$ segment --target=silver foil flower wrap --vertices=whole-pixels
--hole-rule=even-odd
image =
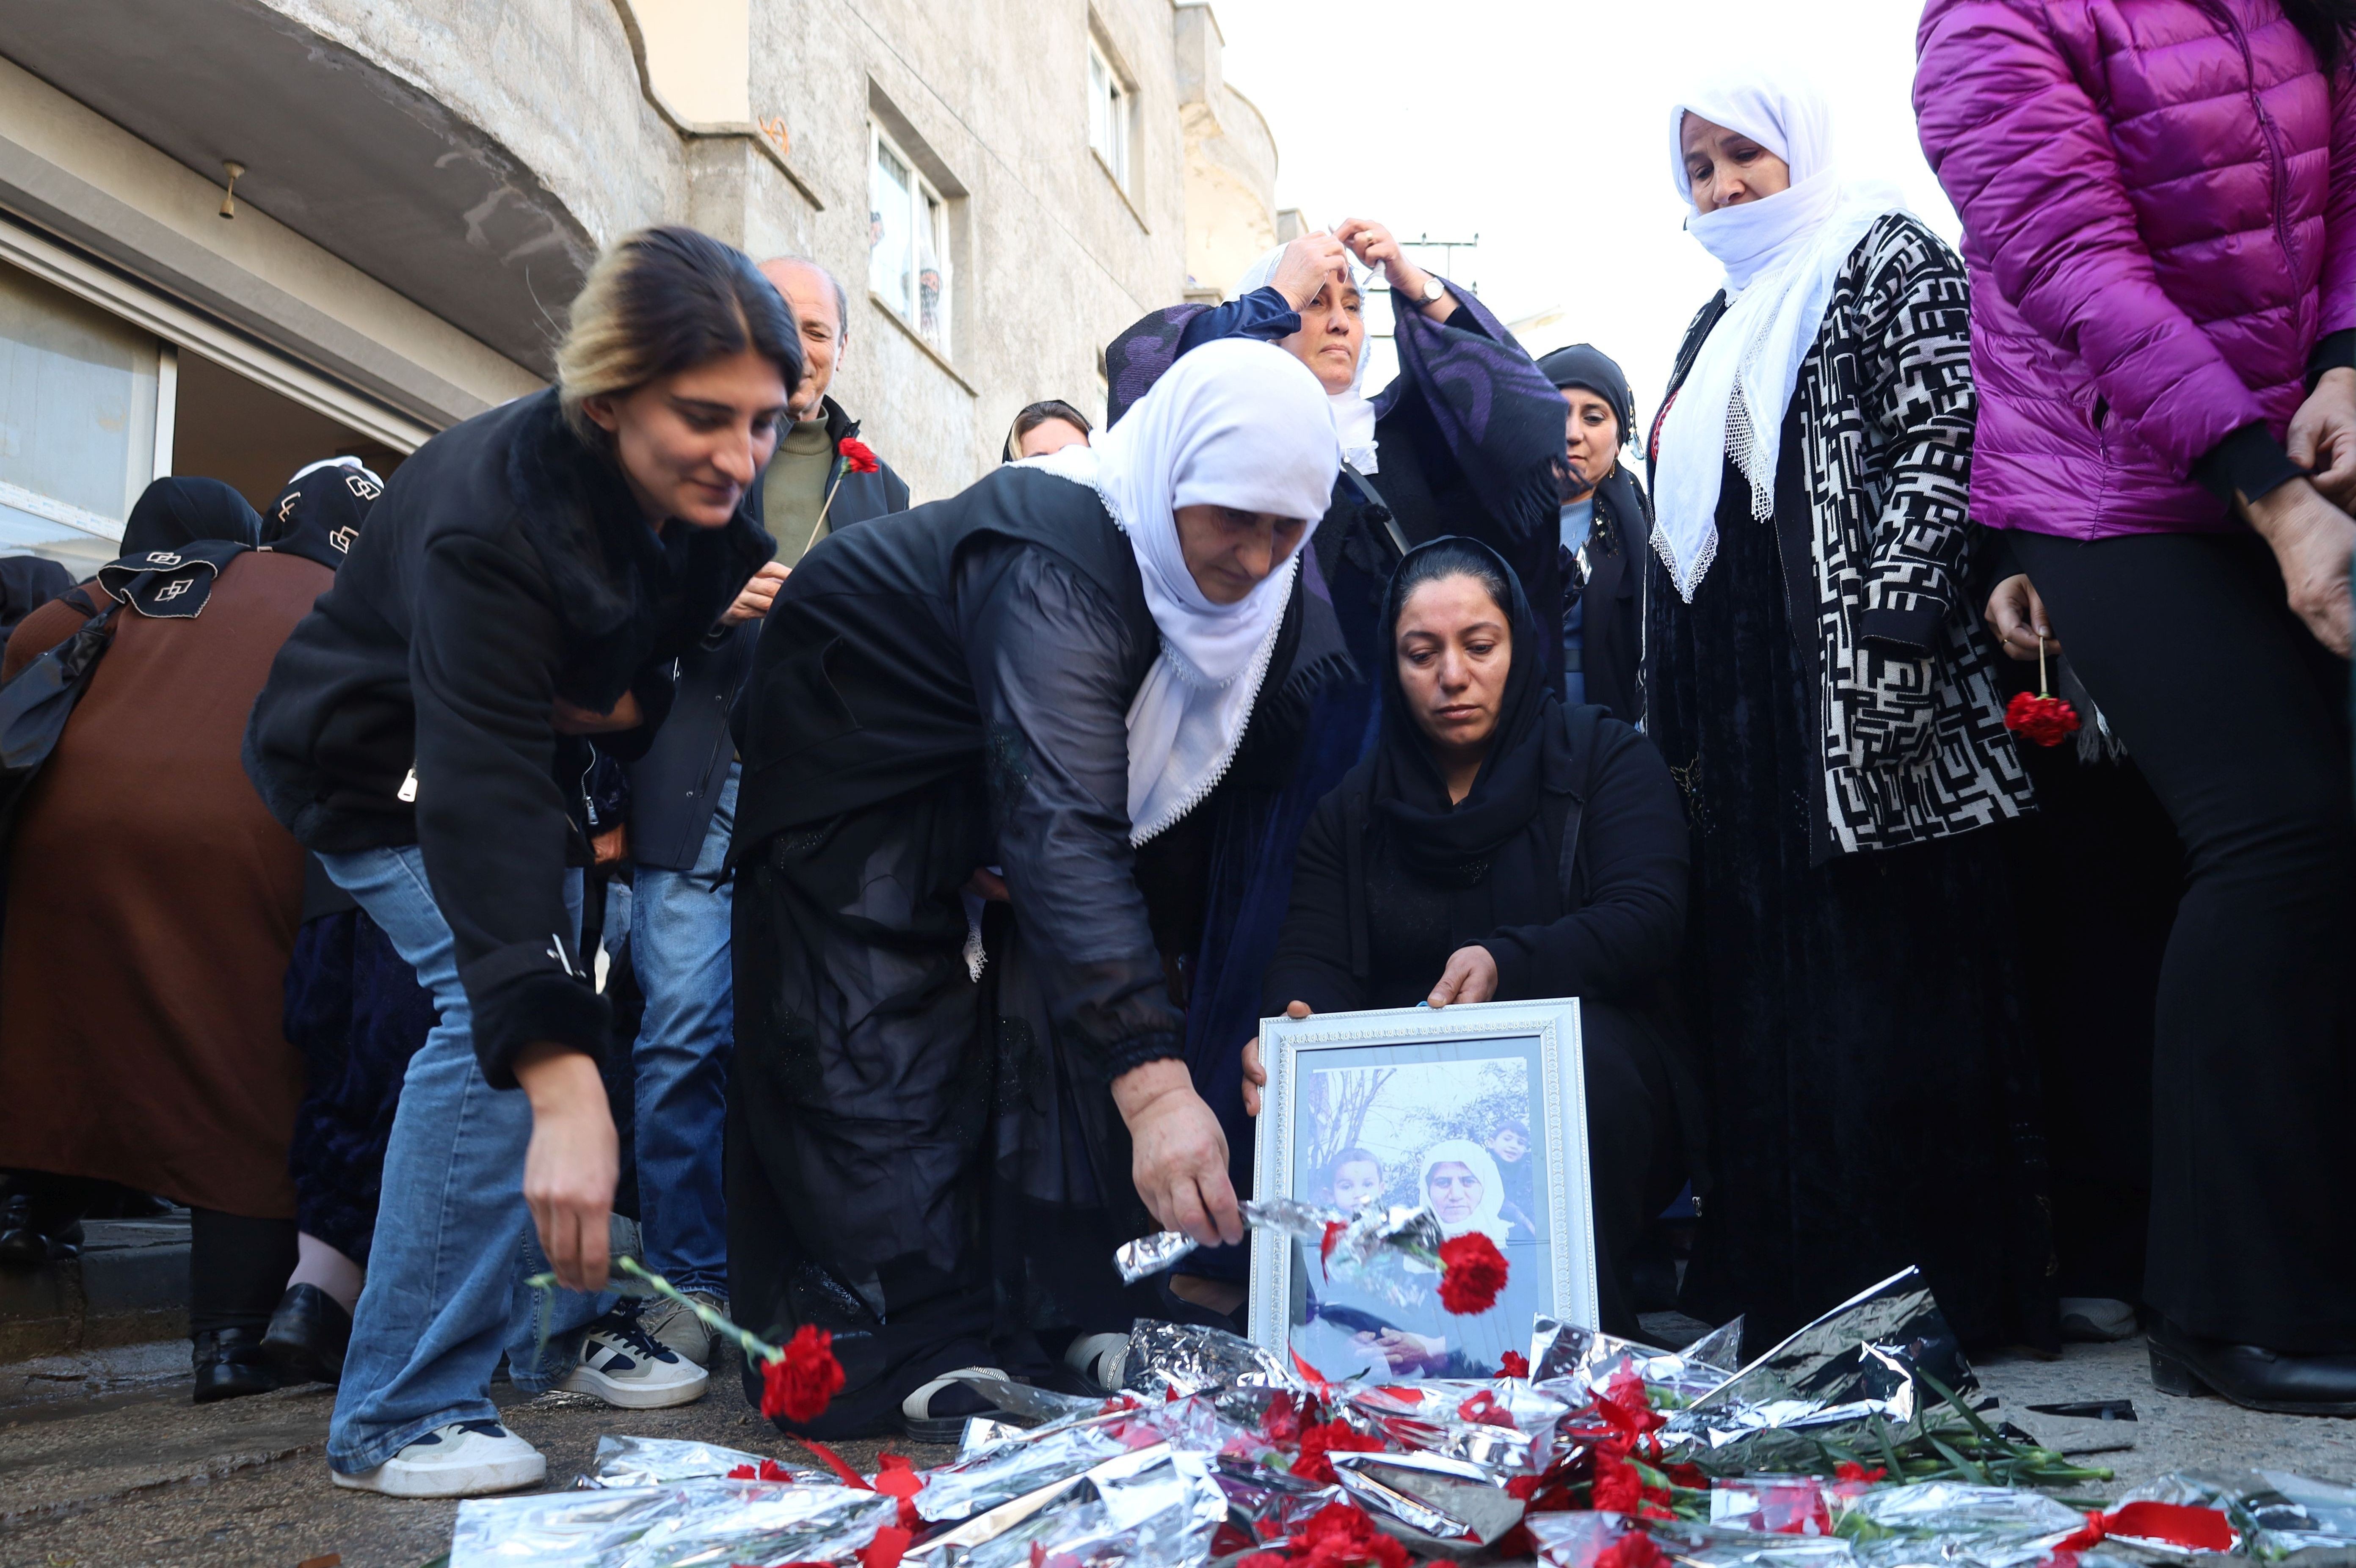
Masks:
[[[1098,1568],[1197,1568],[1211,1562],[1214,1535],[1227,1515],[1227,1503],[1214,1479],[1209,1459],[1158,1446],[1136,1451],[1092,1469],[1063,1501],[1036,1509],[981,1540],[959,1540],[990,1520],[981,1520],[924,1545],[905,1560],[941,1568],[1027,1568],[1035,1561],[1073,1561]]]
[[[1925,1413],[1943,1403],[1917,1375],[1926,1374],[1959,1395],[1978,1387],[1954,1333],[1916,1270],[1909,1269],[1872,1287],[1808,1325],[1671,1418],[1660,1437],[1666,1458],[1691,1461],[1716,1475],[1814,1467],[1822,1459],[1821,1441],[1875,1449],[1877,1424],[1897,1443],[1915,1435]]]
[[[1853,1568],[1858,1560],[1849,1541],[1838,1536],[1788,1535],[1682,1521],[1655,1520],[1649,1523],[1647,1529],[1679,1568]]]
[[[1211,1390],[1280,1389],[1301,1392],[1305,1386],[1272,1352],[1240,1336],[1215,1328],[1141,1319],[1135,1322],[1123,1364],[1123,1387],[1157,1399],[1173,1393],[1183,1397]]]
[[[1946,1480],[1869,1488],[1854,1496],[1835,1496],[1841,1534],[1849,1539],[1862,1561],[1880,1568],[1908,1568],[1916,1563],[1965,1563],[1982,1568],[2016,1568],[2043,1561],[2053,1546],[2078,1531],[2085,1522],[2083,1513],[2047,1495],[2031,1489],[1977,1486]]]
[[[1482,1466],[1433,1454],[1338,1453],[1328,1456],[1343,1489],[1382,1528],[1421,1554],[1468,1555],[1494,1542],[1522,1520],[1526,1505],[1505,1491],[1499,1477]]]
[[[520,1498],[469,1499],[461,1504],[453,1533],[448,1568],[727,1568],[728,1563],[845,1560],[897,1517],[895,1499],[844,1487],[693,1479],[663,1487],[564,1491]]]
[[[2222,1509],[2249,1556],[2268,1563],[2312,1563],[2340,1568],[2356,1560],[2356,1489],[2283,1471],[2199,1469],[2171,1473],[2131,1490],[2120,1501],[2149,1500]]]
[[[1472,1464],[1498,1478],[1542,1470],[1555,1456],[1557,1425],[1574,1407],[1552,1392],[1520,1380],[1422,1380],[1405,1383],[1348,1387],[1345,1394],[1350,1410],[1393,1444]]]
[[[1741,1323],[1740,1317],[1680,1351],[1668,1351],[1542,1316],[1534,1320],[1529,1360],[1530,1378],[1578,1406],[1624,1371],[1639,1377],[1655,1395],[1655,1404],[1682,1408],[1718,1388],[1735,1375],[1730,1361],[1740,1341]]]
[[[1282,1197],[1260,1200],[1245,1200],[1238,1204],[1242,1218],[1251,1228],[1272,1230],[1296,1238],[1321,1243],[1329,1223],[1346,1221],[1352,1217],[1341,1210],[1312,1204],[1298,1199]],[[1179,1231],[1162,1231],[1127,1243],[1116,1249],[1115,1262],[1125,1284],[1134,1284],[1167,1269],[1197,1249],[1200,1244]]]
[[[1129,1445],[1109,1429],[1125,1424],[1130,1418],[1125,1413],[1070,1420],[1031,1431],[925,1473],[927,1482],[914,1500],[918,1512],[927,1522],[960,1521],[1050,1488],[1065,1487],[1102,1462],[1129,1453]]]
[[[798,1484],[840,1485],[831,1473],[798,1461],[783,1460],[701,1442],[605,1435],[598,1439],[593,1476],[583,1477],[584,1486],[616,1488],[656,1486],[693,1479],[725,1479],[732,1470],[749,1466],[756,1470],[765,1464],[787,1470]]]

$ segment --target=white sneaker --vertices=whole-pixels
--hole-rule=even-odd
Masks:
[[[370,1470],[355,1475],[330,1471],[337,1487],[410,1499],[459,1498],[494,1494],[539,1484],[545,1478],[545,1459],[539,1451],[492,1419],[448,1424],[403,1447],[391,1459]]]
[[[634,1320],[609,1316],[585,1330],[580,1360],[556,1388],[562,1391],[589,1394],[617,1407],[637,1409],[668,1407],[691,1403],[703,1395],[709,1380],[708,1372],[649,1337]]]
[[[669,1300],[645,1303],[638,1320],[640,1328],[648,1337],[695,1365],[709,1369],[720,1340],[711,1328],[685,1305]],[[690,1298],[726,1317],[727,1307],[724,1299],[706,1293],[690,1292]]]

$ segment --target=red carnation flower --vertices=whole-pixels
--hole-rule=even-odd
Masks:
[[[1304,1568],[1408,1568],[1409,1556],[1403,1543],[1379,1531],[1365,1513],[1351,1505],[1338,1502],[1328,1505],[1309,1520],[1300,1533],[1289,1538],[1285,1544],[1291,1561]]]
[[[1502,1354],[1499,1373],[1501,1377],[1526,1379],[1529,1376],[1530,1368],[1526,1358],[1518,1352],[1508,1350]]]
[[[838,444],[838,452],[845,460],[849,471],[862,474],[871,474],[880,471],[880,463],[871,448],[854,437],[844,437]]]
[[[1642,1477],[1636,1467],[1608,1448],[1599,1448],[1595,1455],[1591,1505],[1596,1509],[1635,1515],[1641,1511],[1644,1499]]]
[[[1508,1277],[1508,1264],[1494,1243],[1483,1232],[1472,1231],[1443,1243],[1438,1251],[1443,1271],[1439,1292],[1445,1310],[1458,1316],[1481,1314],[1494,1306]]]
[[[1642,1531],[1632,1530],[1601,1552],[1595,1560],[1594,1568],[1665,1568],[1668,1560],[1650,1536]]]
[[[2005,725],[2034,743],[2051,748],[2057,745],[2082,727],[2081,719],[2070,703],[2061,699],[2022,692],[2015,695],[2007,706]]]
[[[1259,1424],[1259,1435],[1272,1445],[1281,1445],[1299,1442],[1302,1427],[1301,1416],[1289,1392],[1280,1391],[1273,1397]]]
[[[1301,1431],[1300,1456],[1290,1467],[1294,1475],[1322,1485],[1335,1485],[1338,1479],[1326,1456],[1332,1452],[1380,1452],[1385,1445],[1379,1439],[1357,1431],[1338,1419],[1327,1423],[1305,1424]]]
[[[766,1419],[783,1418],[797,1424],[807,1424],[820,1415],[846,1381],[844,1371],[831,1350],[831,1332],[806,1325],[796,1331],[781,1356],[765,1364],[761,1412]]]

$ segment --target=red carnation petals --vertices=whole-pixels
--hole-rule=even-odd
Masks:
[[[1324,1507],[1277,1549],[1254,1552],[1239,1560],[1237,1568],[1408,1568],[1410,1557],[1403,1543],[1379,1531],[1364,1512],[1346,1503],[1336,1502]]]
[[[783,1418],[797,1424],[807,1424],[824,1413],[833,1396],[846,1384],[845,1371],[830,1349],[831,1332],[806,1325],[796,1331],[781,1356],[765,1364],[761,1412],[766,1419]]]
[[[849,471],[862,474],[871,474],[880,471],[880,463],[871,448],[856,438],[845,437],[838,444],[838,452],[845,460]]]
[[[1632,1530],[1601,1552],[1595,1560],[1594,1568],[1665,1568],[1668,1560],[1650,1536],[1642,1531]]]
[[[2081,719],[2071,704],[2062,699],[2036,695],[2024,691],[2014,696],[2006,707],[2005,725],[2034,743],[2051,748],[2057,745],[2082,727]]]
[[[1440,1287],[1440,1303],[1449,1313],[1461,1316],[1475,1315],[1492,1308],[1508,1278],[1508,1263],[1492,1240],[1484,1233],[1474,1230],[1443,1243],[1438,1251],[1443,1271]]]
[[[1502,1354],[1499,1373],[1501,1377],[1526,1379],[1529,1376],[1529,1364],[1526,1357],[1518,1352],[1508,1350]]]
[[[1323,1485],[1336,1485],[1338,1479],[1326,1456],[1333,1452],[1381,1452],[1385,1446],[1381,1440],[1357,1431],[1338,1419],[1327,1423],[1304,1424],[1301,1432],[1299,1456],[1290,1468],[1295,1476]]]
[[[1347,1228],[1343,1221],[1328,1221],[1325,1225],[1320,1247],[1321,1269],[1330,1280],[1330,1256],[1337,1242]]]

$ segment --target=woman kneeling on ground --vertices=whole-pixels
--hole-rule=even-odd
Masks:
[[[829,1331],[848,1380],[810,1435],[948,1434],[983,1406],[958,1372],[1052,1376],[1073,1345],[1163,1313],[1158,1296],[1122,1291],[1110,1250],[1155,1221],[1210,1243],[1242,1234],[1220,1125],[1193,1087],[1134,854],[1208,793],[1233,762],[1262,689],[1282,681],[1280,634],[1306,543],[1339,470],[1340,446],[1322,388],[1298,359],[1264,344],[1230,341],[1191,354],[1098,442],[994,471],[956,497],[827,538],[802,561],[766,618],[746,697],[734,946],[739,1023],[727,1136],[730,1297],[744,1325],[776,1340],[809,1324]],[[1022,934],[1021,985],[987,959],[963,891],[978,867],[999,867]]]
[[[1580,998],[1602,1328],[1636,1333],[1626,1265],[1646,1220],[1676,1197],[1694,1140],[1684,1135],[1698,1100],[1693,1071],[1681,1060],[1663,987],[1683,941],[1689,850],[1680,802],[1665,763],[1647,739],[1595,707],[1565,708],[1547,671],[1545,632],[1505,561],[1479,542],[1446,536],[1409,551],[1392,579],[1382,622],[1391,656],[1383,669],[1382,728],[1373,752],[1321,801],[1301,838],[1289,915],[1262,987],[1266,1016],[1573,996]],[[1247,1106],[1257,1116],[1265,1072],[1256,1039],[1245,1060]]]
[[[337,1485],[410,1497],[477,1495],[540,1482],[543,1456],[499,1424],[488,1387],[504,1349],[517,1389],[584,1392],[626,1408],[679,1404],[701,1396],[707,1374],[601,1308],[606,1273],[618,1147],[598,1065],[612,1023],[578,954],[576,923],[587,846],[575,813],[592,732],[625,760],[644,750],[669,703],[671,662],[696,646],[772,551],[754,489],[803,368],[799,337],[785,301],[743,254],[691,229],[667,227],[629,235],[600,259],[573,306],[554,388],[469,420],[431,440],[393,475],[337,581],[284,644],[246,731],[245,766],[272,811],[385,933],[433,996],[440,1020],[408,1065],[384,1161],[381,1200],[327,1445]],[[544,1339],[525,1280],[549,1265],[562,1285]],[[547,1261],[530,1255],[527,1208]]]

